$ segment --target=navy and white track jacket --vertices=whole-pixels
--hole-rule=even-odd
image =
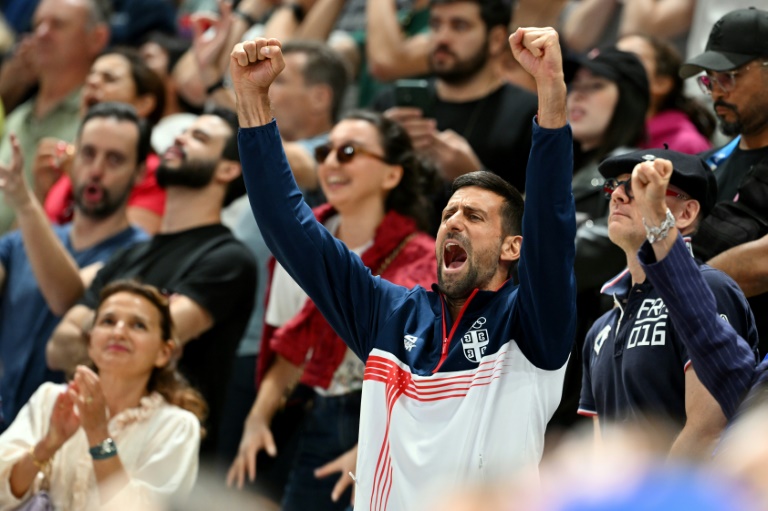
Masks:
[[[573,163],[571,127],[544,129],[534,123],[532,147],[527,173],[526,202],[518,286],[509,281],[496,291],[475,291],[454,322],[440,293],[419,287],[409,290],[373,276],[357,257],[318,223],[302,199],[284,155],[275,121],[267,125],[239,130],[240,156],[251,206],[269,249],[318,307],[334,329],[366,364],[363,392],[357,468],[355,511],[417,509],[427,484],[439,479],[449,485],[499,476],[523,465],[536,465],[541,458],[545,427],[560,400],[565,367],[575,333],[575,280],[573,271],[575,228],[575,212],[571,188]]]

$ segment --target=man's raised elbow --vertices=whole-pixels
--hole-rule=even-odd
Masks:
[[[402,78],[402,74],[399,69],[396,62],[390,62],[383,59],[371,60],[368,64],[368,71],[371,76],[378,81],[383,82],[387,82]]]

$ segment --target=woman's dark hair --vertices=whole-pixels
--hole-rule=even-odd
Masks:
[[[147,385],[147,391],[152,392],[158,392],[169,403],[177,406],[194,414],[202,424],[206,419],[208,411],[208,406],[201,394],[189,385],[185,378],[176,370],[173,362],[162,367],[154,368]],[[105,301],[112,295],[123,292],[129,293],[144,298],[156,308],[160,315],[160,324],[163,340],[176,342],[173,322],[169,305],[169,300],[153,286],[140,283],[134,280],[117,280],[105,286],[101,291],[98,305],[95,310],[94,318],[98,317],[99,310]],[[201,427],[201,433],[205,436],[205,430]]]
[[[154,43],[161,47],[168,54],[168,60],[167,73],[170,74],[177,63],[190,47],[190,42],[184,38],[168,34],[158,31],[152,31],[142,39],[140,45],[147,43]]]
[[[594,156],[599,162],[618,147],[637,147],[646,137],[645,123],[649,102],[649,97],[642,100],[631,86],[621,81],[615,82],[618,88],[618,99],[601,144],[596,151]]]
[[[678,72],[682,64],[682,58],[676,48],[670,43],[654,36],[642,34],[632,34],[645,40],[653,48],[656,70],[656,75],[672,78],[673,86],[669,93],[658,107],[659,112],[666,110],[675,109],[683,111],[700,133],[710,140],[717,126],[716,118],[708,108],[700,102],[684,94],[684,82]]]
[[[416,154],[409,136],[402,125],[385,117],[380,113],[367,110],[354,110],[345,115],[343,119],[363,120],[373,125],[379,134],[379,139],[384,151],[384,159],[388,164],[403,166],[403,174],[399,183],[388,195],[385,202],[386,211],[393,210],[416,221],[418,228],[426,232],[430,232],[434,215],[433,210],[433,202],[428,198],[436,193],[441,185],[439,178],[434,168],[423,163]]]
[[[146,118],[151,128],[161,119],[165,108],[165,88],[161,78],[151,69],[147,65],[136,49],[125,47],[116,47],[104,51],[100,56],[111,55],[119,55],[126,59],[129,63],[131,70],[131,74],[135,87],[137,96],[150,95],[155,99],[155,105],[153,109]]]

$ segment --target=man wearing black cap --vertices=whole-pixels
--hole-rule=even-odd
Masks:
[[[726,422],[723,411],[699,380],[662,299],[646,275],[637,257],[638,251],[646,240],[652,244],[664,241],[675,228],[686,236],[695,231],[700,220],[714,206],[717,186],[713,175],[698,157],[662,149],[649,149],[609,158],[599,166],[600,173],[606,178],[605,190],[610,199],[608,229],[610,239],[626,253],[627,269],[604,286],[602,292],[613,296],[616,306],[596,321],[587,336],[583,353],[584,370],[579,413],[608,421],[648,423],[657,420],[668,422],[677,433],[670,446],[670,454],[696,458],[709,456]],[[757,342],[754,319],[743,295],[733,281],[721,272],[702,266],[701,273],[715,296],[718,314],[755,347]],[[660,218],[643,218],[633,195],[630,178],[634,167],[657,159],[669,160],[674,168],[664,198],[666,210]]]
[[[745,234],[741,240],[722,243],[729,230],[728,220],[746,220],[756,225],[768,225],[768,202],[761,199],[751,201],[751,196],[768,194],[768,11],[751,8],[732,11],[716,22],[711,31],[704,53],[686,61],[679,73],[684,79],[705,71],[697,80],[704,91],[712,96],[716,115],[720,120],[723,134],[736,137],[732,143],[703,155],[714,172],[719,187],[718,202],[737,203],[718,207],[722,211],[705,221],[700,232],[694,239],[698,255],[709,259],[708,264],[724,271],[736,281],[748,297],[756,318],[764,351],[768,346],[768,227],[757,228]],[[716,227],[715,222],[724,216],[726,224]],[[765,178],[750,179],[758,172]]]

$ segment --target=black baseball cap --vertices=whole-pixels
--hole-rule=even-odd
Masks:
[[[679,73],[682,78],[688,78],[706,70],[721,72],[736,69],[759,57],[768,57],[768,11],[758,9],[751,7],[746,9],[741,9],[730,12],[717,21],[711,31],[705,48],[705,52],[684,62],[680,69]]]
[[[607,158],[599,165],[598,170],[604,178],[614,178],[623,174],[631,174],[637,164],[659,158],[670,160],[673,166],[673,172],[670,178],[670,184],[675,186],[700,203],[701,209],[705,215],[709,213],[716,203],[717,197],[717,184],[714,174],[700,157],[666,149],[644,149]]]
[[[649,83],[645,69],[637,56],[633,53],[621,51],[614,47],[592,49],[587,55],[567,56],[564,61],[564,76],[567,83],[571,82],[579,68],[585,67],[594,74],[605,78],[620,85],[625,85],[645,96],[649,96]]]

